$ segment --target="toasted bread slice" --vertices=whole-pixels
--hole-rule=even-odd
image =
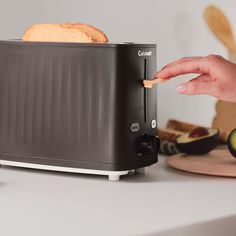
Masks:
[[[164,128],[158,128],[157,132],[158,136],[161,141],[166,140],[172,142],[176,142],[176,139],[183,134],[185,133],[183,132],[172,129]]]
[[[90,36],[94,42],[101,43],[107,43],[108,41],[108,39],[104,32],[103,33],[100,29],[96,28],[93,26],[86,24],[79,23],[77,24],[73,24],[74,28],[78,29],[83,32]]]
[[[28,41],[49,42],[74,42],[89,43],[94,42],[92,38],[86,33],[82,31],[77,29],[71,25],[69,24],[35,24],[30,27],[25,33],[23,37],[23,41]]]

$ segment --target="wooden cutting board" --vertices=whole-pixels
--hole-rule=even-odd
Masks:
[[[212,151],[208,154],[204,155],[193,155],[179,154],[171,156],[166,158],[166,164],[171,167],[177,169],[184,171],[200,174],[228,177],[236,177],[236,159],[230,154],[228,150],[224,149],[220,149]]]

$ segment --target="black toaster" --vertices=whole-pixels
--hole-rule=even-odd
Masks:
[[[157,88],[147,89],[143,87],[143,79],[152,79],[156,69],[156,45],[150,44],[135,44],[131,43],[115,44],[58,43],[50,43],[11,41],[0,41],[0,164],[5,165],[62,171],[108,175],[110,180],[119,180],[120,175],[127,174],[129,170],[141,170],[145,167],[157,162],[157,154],[159,147],[159,141],[156,136],[157,124]]]

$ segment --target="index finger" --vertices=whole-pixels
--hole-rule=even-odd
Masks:
[[[184,57],[180,59],[174,61],[166,65],[162,68],[162,70],[168,67],[178,64],[182,62],[191,61],[199,59],[201,59],[204,57],[200,56],[194,56],[192,57]]]
[[[169,79],[176,76],[188,74],[192,73],[203,74],[207,74],[208,72],[208,71],[207,67],[203,66],[204,60],[201,58],[197,59],[195,59],[191,60],[183,61],[179,63],[171,65],[167,67],[160,71],[161,72],[156,73],[155,77],[161,78],[164,79]]]

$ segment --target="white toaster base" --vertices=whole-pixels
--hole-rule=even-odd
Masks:
[[[130,172],[128,170],[124,171],[108,171],[98,170],[88,169],[76,168],[64,167],[48,165],[36,164],[29,163],[19,162],[12,161],[0,160],[0,165],[12,166],[16,167],[20,167],[36,169],[47,170],[65,172],[75,173],[88,174],[103,175],[108,176],[109,180],[112,181],[118,181],[120,180],[120,176],[125,175],[126,175]],[[135,169],[135,173],[143,173],[145,172],[145,168]]]

